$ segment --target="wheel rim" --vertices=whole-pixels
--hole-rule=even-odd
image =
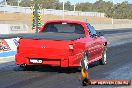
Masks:
[[[106,64],[106,60],[107,54],[106,56],[106,51],[105,50],[103,56],[103,60],[104,64]]]
[[[88,70],[88,63],[87,56],[86,54],[82,60],[81,65],[85,70]]]

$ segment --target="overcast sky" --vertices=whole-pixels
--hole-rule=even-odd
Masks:
[[[82,2],[89,2],[93,3],[99,0],[64,0],[65,1],[70,1],[72,4]],[[132,3],[132,0],[102,0],[105,1],[110,1],[116,3],[120,3],[124,1],[129,1],[127,2]],[[62,1],[63,1],[63,0],[59,0]]]

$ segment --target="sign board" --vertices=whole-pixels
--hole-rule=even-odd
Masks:
[[[14,38],[10,39],[5,39],[5,40],[9,46],[12,51],[16,51],[18,44],[19,38]]]
[[[22,33],[28,33],[28,31],[29,27],[25,24],[0,24],[0,34],[9,34]]]
[[[0,34],[9,34],[9,24],[0,24]]]

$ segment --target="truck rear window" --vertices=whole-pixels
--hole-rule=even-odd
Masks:
[[[44,28],[42,32],[50,32],[63,33],[71,33],[80,34],[84,34],[84,30],[82,26],[80,24],[66,23],[48,23]]]

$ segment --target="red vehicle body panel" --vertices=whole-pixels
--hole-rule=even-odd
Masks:
[[[40,31],[41,33],[46,24],[51,23],[56,23],[60,22],[71,23],[80,24],[83,28],[85,33],[85,37],[84,38],[80,38],[75,40],[62,40],[58,41],[54,40],[47,40],[43,39],[39,40],[27,39],[20,39],[19,41],[19,45],[17,50],[16,59],[16,64],[19,65],[25,64],[28,65],[49,65],[53,66],[68,67],[73,67],[80,66],[80,62],[83,56],[84,52],[87,52],[89,56],[88,60],[90,64],[91,63],[98,60],[102,58],[102,54],[103,50],[106,46],[107,41],[106,40],[103,36],[99,37],[91,38],[87,27],[85,22],[76,21],[62,20],[53,20],[45,23]],[[41,59],[43,62],[40,64],[31,64],[29,60],[33,58],[34,59]],[[74,48],[73,50],[69,49],[69,45],[73,44]]]

